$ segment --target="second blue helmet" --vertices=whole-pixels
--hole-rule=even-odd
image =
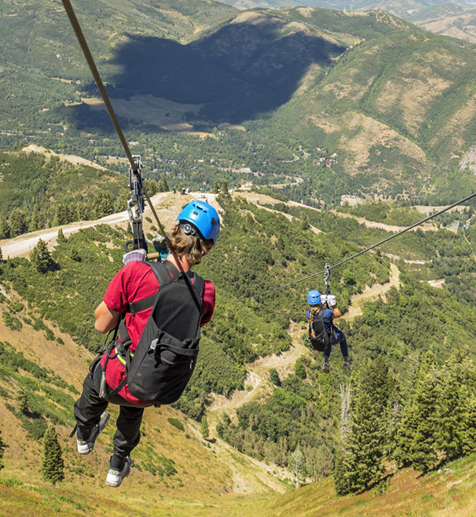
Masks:
[[[314,306],[312,305],[317,305],[321,303],[321,295],[319,291],[315,290],[310,290],[307,296],[307,301],[309,305]]]
[[[214,207],[204,201],[194,200],[187,204],[180,213],[177,219],[181,226],[185,223],[190,223],[199,233],[205,240],[212,240],[214,245],[215,244],[220,232],[220,221],[218,213]]]

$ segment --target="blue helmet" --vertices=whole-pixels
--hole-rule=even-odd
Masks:
[[[194,200],[189,203],[183,208],[178,217],[179,225],[186,233],[190,234],[201,237],[206,240],[212,240],[214,245],[215,244],[220,232],[220,220],[216,209],[206,202],[198,200]],[[195,230],[198,231],[198,236],[195,231]]]
[[[315,290],[310,290],[307,296],[307,300],[308,304],[312,306],[317,305],[321,303],[321,295],[319,291]]]

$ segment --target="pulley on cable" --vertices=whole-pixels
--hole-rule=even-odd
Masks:
[[[143,183],[143,177],[141,157],[138,155],[133,155],[135,167],[129,167],[129,185],[131,196],[128,202],[128,212],[131,223],[133,238],[128,240],[125,245],[126,252],[142,249],[148,252],[148,244],[143,231],[143,216],[145,205],[145,199],[147,195]],[[162,261],[168,256],[168,252],[165,234],[152,239],[152,243],[154,247],[154,253],[147,253],[147,258]],[[150,199],[149,206],[153,207]]]
[[[136,168],[129,167],[129,186],[131,194],[131,197],[128,202],[128,212],[131,223],[133,238],[128,240],[125,245],[126,253],[133,250],[144,249],[147,253],[148,249],[148,245],[143,232],[142,223],[144,208],[144,200],[143,181],[141,157],[138,155],[133,155],[132,157]],[[132,250],[129,248],[132,244]]]

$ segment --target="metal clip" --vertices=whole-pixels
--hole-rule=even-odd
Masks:
[[[153,340],[150,345],[150,350],[154,350],[154,352],[158,344],[158,338],[157,338]]]
[[[101,398],[105,398],[105,394],[106,378],[105,373],[106,372],[102,371],[101,382],[100,381],[99,397]]]
[[[330,271],[331,267],[330,264],[326,263],[325,266],[325,274],[324,279],[326,286],[326,294],[330,294]]]

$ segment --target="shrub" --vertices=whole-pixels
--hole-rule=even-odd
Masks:
[[[175,418],[168,418],[168,422],[175,427],[181,431],[184,431],[184,427],[181,421]]]

